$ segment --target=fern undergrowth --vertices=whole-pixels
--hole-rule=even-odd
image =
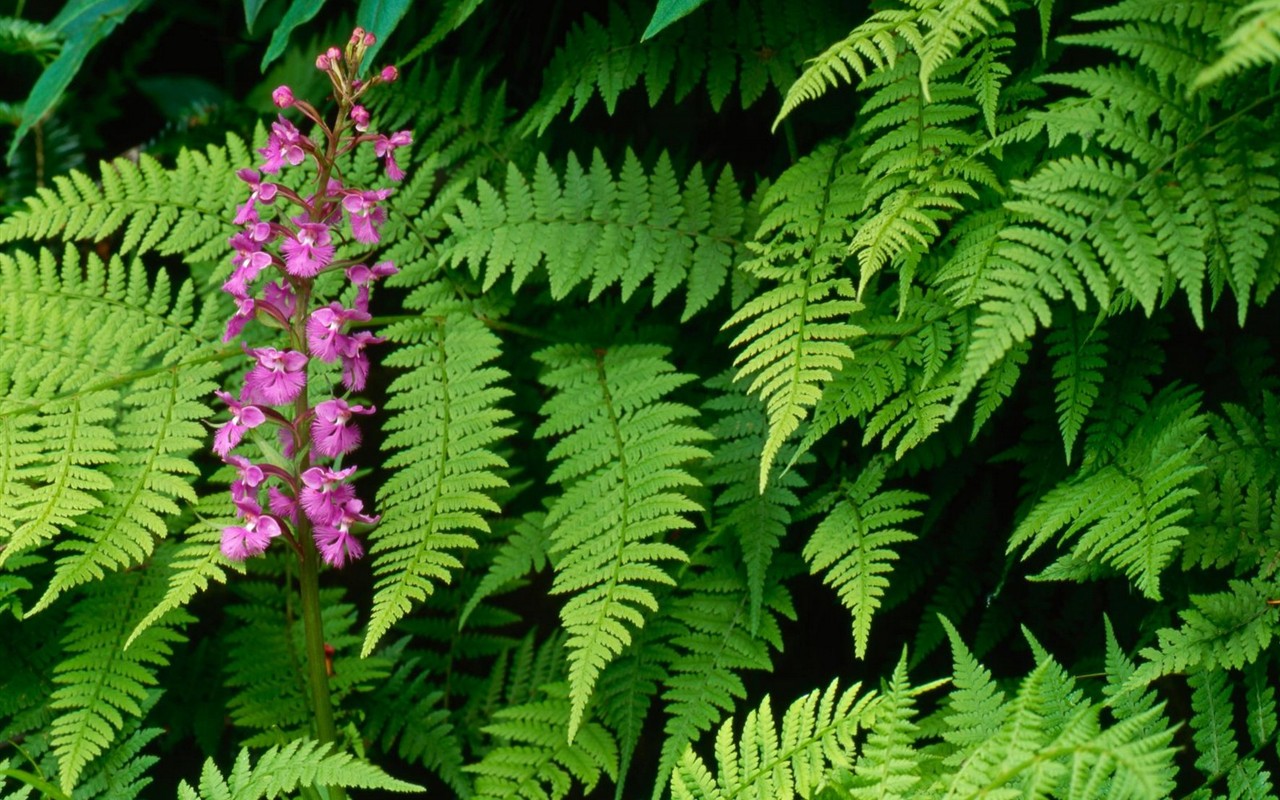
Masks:
[[[339,741],[321,744],[311,718],[295,566],[285,558],[230,562],[218,550],[232,472],[210,452],[215,390],[237,386],[245,359],[223,340],[233,221],[265,124],[226,134],[223,144],[61,173],[0,222],[0,798],[321,797],[333,787],[477,798],[1277,798],[1280,577],[1280,383],[1276,297],[1280,277],[1280,6],[1270,0],[890,0],[866,3],[712,0],[642,44],[652,4],[635,0],[542,16],[461,1],[416,8],[390,43],[415,54],[370,112],[415,134],[381,234],[398,273],[375,299],[373,324],[386,336],[366,393],[385,414],[366,442],[357,476],[379,517],[365,559],[322,575],[323,630]],[[371,180],[378,166],[370,155],[343,161],[345,175]]]

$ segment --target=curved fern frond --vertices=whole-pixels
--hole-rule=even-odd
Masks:
[[[236,175],[235,167],[253,162],[245,141],[228,133],[226,147],[209,146],[204,152],[182,148],[173,169],[166,169],[155,158],[143,152],[136,164],[124,158],[100,164],[100,184],[80,171],[53,178],[53,188],[42,188],[26,201],[27,207],[0,221],[0,242],[50,239],[100,241],[120,233],[118,253],[139,255],[153,251],[164,255],[179,254],[189,263],[222,259],[228,237],[237,229],[231,222],[237,200],[243,193],[243,184]]]
[[[878,11],[858,26],[844,39],[831,46],[808,63],[804,71],[787,91],[780,111],[773,124],[774,131],[780,122],[802,103],[815,99],[843,83],[854,83],[853,74],[864,81],[871,73],[894,65],[905,41],[920,46],[925,38],[919,23],[925,10],[917,5],[906,9],[886,9]]]
[[[1070,462],[1075,442],[1099,394],[1107,350],[1107,337],[1105,328],[1093,329],[1083,315],[1072,313],[1066,323],[1055,327],[1048,337],[1049,354],[1054,360],[1052,372],[1055,383],[1056,408],[1067,461]]]
[[[161,624],[153,625],[133,641],[127,652],[124,647],[136,617],[155,603],[161,586],[146,573],[132,572],[113,575],[101,582],[95,592],[86,595],[73,607],[64,644],[66,656],[57,666],[53,680],[59,687],[53,694],[49,704],[59,712],[51,727],[51,743],[58,760],[60,787],[68,794],[76,787],[89,762],[109,748],[126,724],[126,717],[140,719],[149,688],[156,685],[155,670],[168,663],[174,644],[185,639],[178,629],[192,619],[179,610]]]
[[[737,380],[751,379],[748,391],[765,401],[770,429],[762,451],[759,477],[760,491],[764,490],[779,450],[821,396],[821,383],[828,381],[854,353],[847,342],[864,331],[847,320],[862,307],[855,299],[851,282],[838,274],[861,200],[862,178],[858,173],[857,155],[835,144],[824,145],[786,171],[770,189],[763,202],[763,221],[750,248],[758,255],[740,268],[758,277],[778,282],[746,303],[723,326],[745,326],[735,337]]]
[[[773,667],[772,651],[781,651],[783,643],[779,617],[795,618],[791,597],[777,570],[770,570],[758,618],[754,623],[748,612],[752,595],[750,583],[744,583],[741,566],[729,563],[729,553],[714,551],[701,556],[716,566],[687,579],[665,612],[672,622],[669,640],[670,658],[666,673],[661,679],[666,720],[663,727],[664,740],[654,785],[654,798],[660,796],[687,747],[748,696],[743,674],[749,671],[770,671]]]
[[[767,436],[768,422],[763,402],[745,394],[743,385],[732,382],[732,372],[727,372],[709,380],[706,387],[721,392],[703,405],[703,409],[717,420],[709,429],[717,443],[707,464],[709,472],[706,483],[715,489],[715,530],[727,533],[737,540],[746,570],[749,595],[749,631],[756,632],[764,602],[766,575],[770,569],[776,552],[792,521],[792,510],[801,503],[798,494],[806,484],[804,476],[790,466],[811,463],[813,456],[784,448],[780,455],[786,462],[778,461],[763,493],[758,490],[758,458]]]
[[[467,766],[466,770],[476,775],[474,800],[561,800],[567,796],[576,782],[582,784],[582,791],[589,794],[603,774],[617,779],[617,746],[607,730],[596,721],[580,721],[575,735],[567,736],[565,721],[569,713],[569,686],[560,683],[541,686],[538,699],[498,710],[483,731],[499,743],[477,763]]]
[[[1180,523],[1192,512],[1186,501],[1197,493],[1189,484],[1194,476],[1204,469],[1196,454],[1208,423],[1207,416],[1199,413],[1199,398],[1190,391],[1175,388],[1156,395],[1114,460],[1087,468],[1048,492],[1035,506],[1011,536],[1009,551],[1027,545],[1024,558],[1056,535],[1061,540],[1079,537],[1069,553],[1039,576],[1047,580],[1069,574],[1075,561],[1108,565],[1124,572],[1139,590],[1152,599],[1160,598],[1159,578],[1188,530]]]
[[[194,787],[184,780],[179,784],[178,795],[181,800],[257,800],[276,797],[302,787],[323,786],[372,789],[400,792],[422,792],[423,787],[393,778],[377,767],[334,749],[332,744],[303,739],[298,739],[283,746],[274,746],[262,753],[255,765],[251,761],[249,748],[241,749],[229,775],[224,777],[212,759],[205,760],[198,787]]]
[[[225,583],[227,570],[239,568],[221,554],[220,545],[225,522],[235,516],[235,509],[229,492],[222,491],[201,498],[193,510],[195,520],[187,529],[184,540],[179,544],[158,549],[151,569],[166,572],[168,587],[162,599],[138,622],[125,644],[128,648],[138,636],[171,611],[185,607],[201,592],[207,589],[211,582]]]
[[[662,154],[649,177],[634,153],[628,151],[617,180],[597,149],[587,170],[570,154],[562,182],[545,157],[540,155],[531,182],[510,163],[502,193],[482,179],[477,184],[477,201],[459,200],[457,213],[448,217],[452,233],[443,258],[456,264],[466,261],[487,290],[510,269],[514,288],[519,288],[537,267],[544,264],[553,298],[561,299],[579,284],[589,283],[589,300],[618,283],[624,300],[651,280],[655,306],[682,284],[686,287],[685,320],[709,303],[721,289],[739,249],[746,207],[731,171],[726,169],[711,188],[696,165],[680,187],[668,155]]]
[[[167,273],[149,277],[143,263],[82,257],[69,246],[60,261],[43,249],[38,257],[0,255],[0,279],[7,288],[0,306],[0,357],[6,365],[7,396],[0,404],[0,534],[5,540],[0,563],[55,539],[60,556],[55,574],[31,613],[44,609],[66,590],[144,560],[169,530],[165,517],[179,514],[178,501],[195,502],[190,482],[199,471],[189,457],[204,446],[205,432],[199,421],[211,415],[204,401],[214,388],[227,354],[209,335],[206,319],[196,320],[189,282],[173,298]],[[59,347],[49,344],[48,330],[62,331]]]
[[[687,559],[684,551],[665,540],[670,533],[693,526],[683,515],[702,508],[680,490],[699,484],[682,466],[709,454],[697,445],[709,435],[687,422],[697,414],[695,409],[662,398],[690,380],[666,362],[667,348],[647,345],[620,345],[598,350],[576,345],[560,345],[539,351],[534,357],[544,365],[543,384],[557,391],[544,405],[545,420],[536,431],[539,438],[557,437],[549,456],[558,463],[549,480],[565,487],[548,512],[546,524],[553,529],[552,555],[556,573],[553,594],[571,594],[560,615],[569,636],[570,738],[576,733],[599,673],[632,639],[631,631],[644,625],[645,613],[657,609],[657,600],[647,584],[672,584],[672,579],[658,562]]]
[[[856,658],[865,658],[872,618],[889,583],[886,573],[892,572],[892,562],[898,558],[891,545],[914,540],[916,536],[898,527],[904,522],[921,516],[922,512],[909,507],[927,499],[925,495],[903,490],[880,491],[888,467],[882,459],[868,465],[853,483],[846,482],[833,494],[834,504],[804,547],[804,556],[814,574],[823,573],[824,582],[836,589],[842,603],[852,614]]]
[[[1141,655],[1144,660],[1131,680],[1131,685],[1144,685],[1164,675],[1216,669],[1240,669],[1256,661],[1274,639],[1278,613],[1276,607],[1267,602],[1276,592],[1275,582],[1256,579],[1252,581],[1230,580],[1227,591],[1191,596],[1191,606],[1179,612],[1181,620],[1179,627],[1160,629],[1156,646],[1143,649]]]
[[[386,450],[397,451],[386,464],[397,471],[383,484],[378,497],[383,519],[370,535],[376,582],[372,613],[362,653],[366,655],[395,622],[433,591],[433,581],[446,581],[461,564],[449,551],[477,546],[470,531],[487,532],[490,526],[481,513],[500,511],[488,492],[508,485],[499,473],[507,464],[491,447],[512,432],[501,425],[512,415],[497,404],[511,393],[497,384],[506,374],[489,363],[499,356],[499,339],[472,315],[454,308],[431,308],[417,319],[388,328],[387,337],[405,344],[385,359],[386,366],[412,368],[393,382],[387,409],[400,412],[388,420]]]
[[[1223,53],[1218,60],[1202,70],[1195,78],[1192,84],[1192,89],[1198,89],[1250,68],[1280,62],[1280,3],[1276,0],[1255,0],[1238,12],[1236,17],[1237,27],[1222,43]]]
[[[716,738],[715,755],[720,769],[715,776],[691,747],[686,751],[671,778],[671,791],[675,800],[699,800],[703,798],[772,797],[812,796],[827,782],[826,772],[833,767],[847,769],[852,766],[849,754],[855,752],[855,735],[876,719],[883,700],[873,692],[860,696],[861,683],[841,692],[834,681],[826,690],[817,690],[795,701],[784,713],[779,731],[768,698],[747,716],[736,742],[731,721],[723,724]]]

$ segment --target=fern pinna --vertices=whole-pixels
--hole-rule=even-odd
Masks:
[[[407,11],[386,44],[406,56],[395,70],[364,66],[365,30],[332,48],[291,47],[277,73],[247,96],[263,116],[188,146],[55,175],[0,221],[0,797],[327,797],[418,789],[465,798],[675,797],[1260,798],[1277,796],[1276,624],[1280,600],[1280,398],[1273,305],[1280,281],[1277,4],[1269,0],[889,0],[864,3],[709,0],[642,42],[655,2],[509,8],[501,26],[479,0],[452,0]],[[348,21],[328,7],[310,22],[328,43]],[[40,49],[39,28],[1,27]]]

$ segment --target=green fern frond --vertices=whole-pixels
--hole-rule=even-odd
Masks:
[[[751,597],[750,578],[744,583],[741,567],[730,562],[730,553],[714,550],[701,556],[714,566],[687,578],[665,612],[672,621],[669,643],[671,657],[661,681],[666,719],[663,729],[664,739],[655,780],[654,797],[659,797],[688,746],[723,718],[724,713],[732,713],[748,693],[742,675],[748,671],[770,671],[773,667],[771,650],[781,651],[783,643],[779,617],[795,618],[791,598],[777,570],[770,570],[758,621],[753,626],[748,609]]]
[[[62,49],[59,33],[48,25],[15,17],[2,17],[0,21],[0,53],[7,55],[28,55],[33,57],[46,68]]]
[[[86,240],[94,243],[120,233],[118,253],[139,255],[154,251],[164,255],[179,254],[189,263],[220,260],[235,226],[231,222],[237,200],[243,193],[243,185],[235,173],[235,167],[253,162],[245,141],[228,133],[226,147],[209,146],[204,153],[183,148],[173,169],[166,169],[153,157],[143,152],[136,164],[124,158],[100,164],[99,183],[80,171],[53,178],[53,188],[42,188],[26,200],[27,207],[0,221],[0,243],[56,238],[68,241]]]
[[[912,721],[915,714],[915,697],[921,690],[909,685],[907,673],[907,659],[905,648],[881,697],[874,725],[863,746],[855,768],[850,795],[855,800],[903,800],[913,796],[912,788],[922,780],[917,763],[916,740],[919,736],[919,727]]]
[[[811,463],[812,456],[797,450],[790,453],[784,448],[763,493],[758,490],[758,458],[767,436],[768,424],[763,403],[746,395],[741,384],[733,383],[731,371],[707,381],[707,388],[720,392],[702,406],[716,421],[709,428],[717,443],[708,462],[707,486],[716,487],[714,530],[728,532],[739,544],[747,576],[749,596],[749,630],[757,631],[764,602],[766,577],[778,548],[792,520],[792,511],[800,502],[798,493],[807,483],[801,472],[790,467]]]
[[[1235,713],[1232,697],[1232,680],[1225,670],[1215,669],[1195,672],[1188,676],[1188,684],[1192,690],[1191,697],[1192,716],[1190,724],[1197,757],[1195,766],[1208,778],[1214,778],[1225,773],[1235,765],[1239,757],[1237,752],[1238,744],[1232,729]]]
[[[960,52],[970,39],[980,36],[998,25],[1010,12],[1009,5],[1003,0],[942,0],[936,7],[929,9],[922,18],[926,32],[918,49],[919,61],[919,77],[926,100],[932,100],[929,83],[931,77],[941,66]]]
[[[462,740],[452,721],[438,677],[421,668],[421,658],[407,654],[408,637],[379,652],[380,656],[397,663],[390,675],[363,698],[364,716],[360,727],[361,735],[368,740],[376,741],[383,752],[396,754],[407,761],[424,765],[433,771],[461,798],[469,798],[471,794],[470,780],[462,771],[464,759]]]
[[[1202,70],[1195,78],[1192,84],[1192,89],[1199,89],[1247,69],[1280,61],[1280,3],[1275,0],[1255,0],[1238,11],[1235,19],[1237,26],[1222,43],[1223,54],[1214,62]]]
[[[680,187],[668,155],[662,154],[649,177],[634,153],[628,151],[617,180],[597,150],[587,170],[570,154],[562,183],[545,156],[540,155],[531,182],[510,163],[502,193],[482,179],[477,184],[477,201],[459,200],[457,213],[448,217],[452,233],[444,258],[456,264],[466,261],[475,277],[483,277],[486,290],[510,269],[514,288],[519,288],[537,267],[544,263],[553,298],[560,299],[579,284],[588,283],[590,300],[617,283],[624,300],[651,280],[655,306],[680,285],[686,285],[685,320],[707,305],[722,287],[739,248],[745,207],[731,170],[723,171],[712,190],[696,165]]]
[[[1099,394],[1106,362],[1107,340],[1105,328],[1093,328],[1082,314],[1072,313],[1065,324],[1056,326],[1047,338],[1050,357],[1054,359],[1052,372],[1055,382],[1056,409],[1067,461],[1070,462],[1076,439]]]
[[[298,739],[283,746],[274,746],[262,753],[255,765],[251,762],[249,748],[241,748],[230,774],[224,777],[212,759],[205,760],[198,787],[194,787],[185,780],[179,784],[178,795],[181,800],[256,800],[276,797],[303,787],[323,786],[372,789],[400,792],[421,792],[423,787],[393,778],[377,767],[334,749],[332,744],[303,739]]]
[[[499,743],[481,760],[464,768],[476,775],[474,800],[563,800],[572,790],[575,782],[581,784],[583,793],[589,793],[604,774],[616,781],[618,769],[617,746],[607,730],[597,722],[579,718],[576,732],[570,736],[565,723],[570,717],[570,689],[565,683],[543,685],[538,699],[499,710],[483,731]]]
[[[719,110],[737,82],[742,107],[753,105],[771,84],[781,93],[796,78],[801,61],[824,44],[824,32],[837,23],[832,11],[817,3],[800,8],[781,0],[714,4],[703,16],[688,18],[659,37],[640,42],[653,8],[651,3],[632,0],[622,5],[610,3],[606,22],[589,15],[576,23],[544,72],[542,94],[525,119],[523,128],[539,135],[571,104],[570,120],[576,119],[597,93],[611,116],[622,94],[643,81],[649,105],[654,107],[670,87],[675,103],[685,99],[698,84],[705,84],[712,108]]]
[[[1171,3],[1146,0],[1124,0],[1076,15],[1075,19],[1080,22],[1118,23],[1111,27],[1059,37],[1060,42],[1106,48],[1122,56],[1130,58],[1159,75],[1172,78],[1188,89],[1197,75],[1213,61],[1219,39],[1227,33],[1234,4],[1226,2]]]
[[[1010,552],[1026,544],[1024,558],[1056,535],[1062,540],[1079,536],[1067,558],[1050,567],[1039,577],[1050,580],[1073,559],[1106,564],[1124,572],[1141,592],[1154,599],[1160,598],[1159,578],[1188,530],[1179,523],[1192,512],[1185,502],[1197,492],[1188,484],[1204,468],[1196,456],[1209,420],[1199,412],[1199,398],[1187,390],[1174,388],[1156,395],[1115,460],[1085,469],[1047,493],[1015,530],[1009,545]]]
[[[0,356],[7,365],[7,396],[0,408],[0,480],[0,532],[7,540],[0,563],[56,538],[60,557],[55,575],[30,613],[44,609],[66,590],[145,559],[168,530],[164,515],[178,515],[178,501],[195,502],[190,480],[199,472],[189,456],[204,447],[205,430],[198,422],[211,414],[203,399],[215,388],[225,355],[195,321],[191,284],[185,283],[173,298],[167,272],[151,275],[139,260],[127,265],[115,257],[105,263],[94,255],[82,258],[70,245],[60,260],[45,249],[37,257],[0,255],[0,280],[7,287],[0,311]],[[62,344],[56,348],[40,341],[51,330],[60,331]]]
[[[632,640],[631,630],[644,626],[645,612],[655,610],[658,602],[646,583],[670,584],[673,580],[657,562],[687,559],[684,551],[665,540],[670,533],[693,526],[683,515],[702,508],[680,490],[698,482],[681,466],[709,454],[696,444],[710,437],[686,421],[698,413],[690,407],[662,399],[691,378],[676,372],[666,360],[667,348],[645,345],[623,345],[594,350],[584,346],[564,345],[541,350],[534,357],[544,365],[543,384],[557,391],[544,405],[545,420],[536,431],[539,438],[557,437],[549,457],[558,462],[549,479],[565,488],[550,508],[546,524],[553,528],[554,594],[571,594],[560,615],[569,636],[570,738],[576,733],[600,670]]]
[[[906,9],[886,9],[878,11],[858,26],[844,39],[831,46],[808,63],[804,71],[788,89],[780,111],[773,124],[774,131],[782,120],[801,104],[815,99],[843,83],[854,83],[853,74],[863,81],[871,74],[895,64],[904,41],[919,46],[925,40],[920,23],[925,10],[920,3]]]
[[[393,382],[388,409],[401,412],[388,420],[386,448],[397,452],[386,463],[396,471],[381,488],[378,501],[384,518],[370,535],[376,583],[372,614],[362,653],[367,655],[392,625],[433,590],[433,581],[449,581],[450,571],[462,565],[449,551],[477,546],[470,531],[487,532],[490,526],[480,513],[500,511],[488,492],[508,485],[499,473],[507,464],[491,447],[512,432],[501,425],[512,415],[497,404],[511,393],[497,384],[506,373],[488,364],[499,356],[499,339],[476,318],[457,309],[434,309],[416,319],[388,329],[388,338],[406,344],[385,359],[386,366],[412,368]]]
[[[886,461],[878,460],[868,465],[853,482],[846,482],[833,494],[834,504],[804,547],[804,556],[813,574],[824,573],[823,580],[837,591],[842,603],[852,614],[856,658],[865,658],[872,620],[889,582],[886,573],[890,573],[898,556],[891,546],[917,538],[901,528],[901,524],[923,513],[909,506],[927,499],[925,495],[904,490],[880,491],[887,469]]]
[[[837,276],[857,209],[862,182],[855,154],[828,143],[787,170],[766,194],[762,210],[764,217],[750,248],[758,255],[740,268],[758,277],[778,282],[746,303],[723,326],[745,326],[735,337],[737,380],[751,379],[748,391],[765,401],[769,422],[768,435],[761,454],[759,489],[763,492],[780,449],[821,395],[820,384],[830,380],[854,354],[847,342],[863,332],[847,319],[862,306],[853,299],[854,291],[849,279]]]
[[[201,498],[193,510],[195,521],[188,527],[183,541],[167,550],[158,549],[151,568],[156,571],[165,570],[169,587],[162,598],[137,624],[124,646],[129,647],[136,638],[171,611],[185,607],[201,592],[207,589],[211,582],[225,583],[228,569],[236,570],[237,566],[227,560],[219,551],[224,523],[235,516],[235,509],[229,492],[222,491]]]
[[[68,620],[69,628],[63,644],[66,655],[56,667],[53,682],[60,687],[51,696],[50,706],[59,712],[52,725],[50,740],[58,761],[60,787],[68,794],[76,787],[90,762],[110,747],[130,718],[141,718],[149,687],[157,684],[155,670],[168,663],[174,644],[186,639],[177,629],[192,619],[180,610],[162,623],[151,626],[124,649],[136,618],[155,603],[162,586],[145,572],[116,573],[100,582],[94,592],[86,594],[74,607]]]
[[[834,681],[826,690],[817,690],[795,701],[784,713],[779,731],[768,698],[747,716],[736,742],[731,721],[723,724],[716,738],[715,755],[720,769],[714,776],[694,750],[687,749],[670,781],[674,800],[695,800],[741,796],[765,798],[774,797],[813,796],[826,782],[826,773],[831,767],[849,769],[856,734],[876,720],[883,700],[873,692],[860,696],[860,683],[842,692]]]
[[[1226,668],[1240,669],[1256,661],[1272,642],[1277,621],[1277,609],[1268,602],[1275,596],[1275,583],[1258,579],[1251,582],[1231,580],[1226,591],[1210,594],[1190,596],[1191,606],[1179,612],[1182,621],[1178,627],[1160,629],[1156,646],[1143,649],[1141,655],[1144,660],[1131,680],[1132,684],[1145,684],[1165,675]]]
[[[164,733],[162,729],[153,727],[141,728],[141,719],[129,719],[120,732],[118,741],[107,751],[93,762],[75,791],[75,797],[90,800],[96,798],[103,800],[135,800],[153,781],[153,777],[147,774],[149,769],[160,760],[157,756],[144,753],[142,749]],[[148,714],[160,696],[160,691],[152,690],[142,702],[143,718]]]

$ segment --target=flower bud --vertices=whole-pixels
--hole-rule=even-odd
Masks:
[[[341,61],[343,57],[342,51],[336,47],[329,47],[325,54],[329,59],[331,63],[335,63]]]
[[[369,47],[373,46],[376,42],[376,35],[371,32],[365,32],[363,39],[363,44],[365,47]]]
[[[353,46],[360,44],[364,37],[366,32],[362,27],[356,27],[353,31],[348,43]]]
[[[393,65],[387,65],[381,71],[380,76],[382,81],[390,83],[398,79],[398,69]]]
[[[292,106],[295,102],[294,96],[290,88],[286,85],[281,85],[272,92],[272,99],[275,105],[280,108],[287,108]]]
[[[331,69],[331,63],[328,54],[323,54],[318,55],[315,63],[318,70],[326,72]]]

